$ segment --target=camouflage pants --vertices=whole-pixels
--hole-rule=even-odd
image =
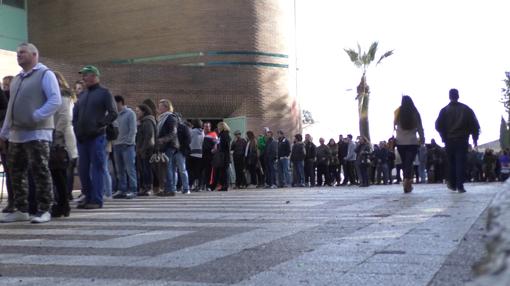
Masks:
[[[8,150],[8,163],[11,173],[11,179],[14,196],[14,205],[19,211],[28,212],[28,171],[32,175],[35,185],[35,195],[39,211],[48,211],[53,201],[52,192],[52,181],[48,163],[50,150],[48,141],[30,141],[23,143],[14,143],[10,142]]]

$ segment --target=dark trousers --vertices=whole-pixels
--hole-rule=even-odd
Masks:
[[[54,187],[54,197],[56,208],[60,209],[60,211],[69,211],[69,193],[67,187],[67,169],[51,169],[51,176],[53,181]]]
[[[355,161],[346,161],[346,170],[345,168],[346,177],[344,180],[345,184],[348,180],[349,181],[351,185],[356,184],[356,174]]]
[[[323,184],[323,176],[324,178],[324,184],[330,184],[330,179],[328,165],[317,165],[317,184],[318,186],[322,186]]]
[[[359,176],[360,186],[369,186],[369,178],[368,169],[370,166],[370,165],[363,163],[359,165]]]
[[[463,184],[464,180],[468,147],[468,141],[464,139],[455,139],[451,140],[447,140],[445,143],[446,151],[448,159],[449,171],[449,184],[458,190],[464,188]]]
[[[14,204],[14,194],[12,188],[11,180],[10,176],[10,172],[7,165],[7,154],[5,153],[0,153],[1,158],[1,162],[3,166],[4,171],[5,181],[7,192],[7,198],[8,206],[13,206]]]
[[[305,184],[311,183],[310,184],[310,186],[314,186],[315,184],[315,165],[314,161],[309,159],[305,159],[304,166],[305,180]]]
[[[246,167],[250,173],[250,184],[255,185],[257,185],[257,176],[260,178],[258,182],[262,182],[262,171],[261,173],[260,168],[257,167],[257,164],[248,164]]]
[[[276,171],[275,161],[271,160],[264,160],[266,165],[265,166],[265,173],[266,185],[269,186],[276,186],[276,177],[277,169]]]
[[[397,148],[401,158],[402,162],[403,178],[406,179],[413,179],[413,172],[414,168],[413,163],[416,157],[416,155],[418,151],[418,145],[397,145]]]
[[[247,186],[247,183],[244,171],[245,167],[245,165],[244,156],[236,156],[233,158],[234,162],[234,166],[236,178],[236,184],[235,182],[236,187]]]
[[[188,158],[188,162],[187,167],[189,168],[188,172],[189,176],[189,180],[190,188],[192,188],[196,180],[197,181],[198,180],[197,184],[195,185],[197,190],[198,189],[199,189],[205,184],[203,172],[204,174],[204,162],[203,158],[193,157],[194,156],[189,156]]]

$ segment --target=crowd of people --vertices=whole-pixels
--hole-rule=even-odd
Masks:
[[[224,121],[216,125],[196,119],[187,121],[175,110],[170,99],[161,99],[157,103],[148,98],[133,108],[126,105],[124,96],[114,96],[100,84],[100,70],[90,64],[80,69],[81,78],[71,87],[61,73],[49,69],[38,61],[38,50],[32,43],[22,43],[17,50],[17,60],[23,70],[17,75],[4,77],[0,99],[0,117],[3,121],[0,133],[0,153],[7,179],[8,201],[1,222],[28,221],[39,223],[50,221],[51,217],[69,216],[76,169],[80,177],[81,193],[76,199],[78,209],[100,209],[106,199],[130,199],[140,196],[175,196],[178,191],[188,195],[194,191],[227,191],[231,188],[269,188],[337,186],[353,185],[363,187],[373,184],[385,184],[402,183],[404,193],[412,192],[414,183],[446,183],[451,191],[465,192],[463,181],[505,180],[510,172],[510,159],[508,149],[498,155],[488,149],[482,155],[467,144],[470,134],[476,146],[480,128],[473,111],[458,101],[459,95],[456,89],[449,90],[450,103],[441,111],[435,125],[445,145],[443,149],[433,140],[426,145],[420,114],[410,96],[403,96],[401,105],[393,112],[395,136],[373,145],[365,136],[340,135],[338,140],[319,138],[317,146],[310,134],[294,134],[290,139],[282,129],[275,132],[266,126],[258,135],[248,130],[244,139],[240,130],[232,131]]]

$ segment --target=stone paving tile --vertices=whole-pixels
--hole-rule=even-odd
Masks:
[[[474,236],[469,233],[497,190],[491,185],[473,184],[466,195],[447,193],[443,185],[417,185],[411,196],[402,194],[399,186],[373,186],[362,190],[353,187],[341,188],[329,188],[233,191],[226,193],[195,193],[188,196],[179,195],[173,198],[147,198],[108,201],[103,209],[89,211],[73,210],[71,217],[40,225],[17,223],[0,225],[0,285],[234,285],[426,285],[432,281],[433,285],[453,285],[471,275],[470,263],[478,257],[463,252],[477,249]],[[450,278],[447,268],[459,273]]]

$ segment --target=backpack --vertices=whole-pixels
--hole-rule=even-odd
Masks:
[[[113,141],[117,139],[119,134],[119,129],[118,127],[113,125],[113,123],[111,123],[106,126],[106,139],[109,141]]]
[[[183,119],[179,116],[174,114],[176,118],[177,126],[177,139],[178,139],[181,150],[189,150],[191,142],[191,131],[189,127],[185,124]]]

